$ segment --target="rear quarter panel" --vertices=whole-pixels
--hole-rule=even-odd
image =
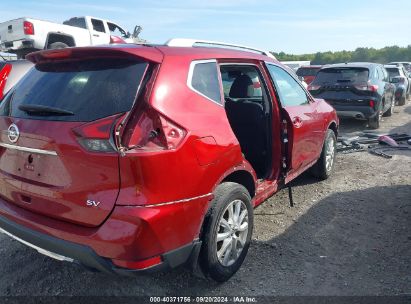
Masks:
[[[241,167],[243,159],[238,141],[232,131],[227,118],[224,107],[213,102],[189,89],[187,83],[188,72],[191,59],[183,56],[165,57],[156,80],[149,102],[158,112],[185,129],[187,133],[184,140],[177,149],[153,153],[141,154],[131,150],[120,160],[122,187],[118,200],[118,204],[154,204],[170,202],[208,194],[212,191],[217,181],[235,166]]]

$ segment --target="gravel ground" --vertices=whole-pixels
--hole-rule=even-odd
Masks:
[[[25,295],[111,295],[115,296],[142,295],[213,295],[217,296],[242,295],[274,295],[278,296],[303,295],[411,295],[411,153],[396,153],[392,159],[386,159],[363,152],[350,154],[339,155],[333,177],[320,183],[306,174],[294,181],[294,197],[297,205],[293,208],[289,208],[286,190],[281,191],[255,210],[255,228],[251,247],[248,256],[239,272],[229,281],[223,284],[212,283],[193,276],[186,269],[178,269],[171,272],[135,278],[113,276],[105,274],[88,272],[75,265],[55,261],[0,234],[0,296]],[[406,106],[396,108],[396,112],[391,118],[384,118],[381,131],[406,132],[411,134],[411,106],[409,101]],[[365,128],[365,124],[352,121],[342,121],[341,133],[351,133]]]

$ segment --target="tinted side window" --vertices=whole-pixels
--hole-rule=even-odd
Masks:
[[[281,68],[273,65],[267,65],[270,74],[275,87],[279,96],[281,104],[284,106],[296,106],[301,105],[308,104],[308,98],[306,93],[300,85],[291,75]]]
[[[103,22],[100,20],[95,19],[91,19],[91,20],[93,27],[94,30],[99,32],[103,32],[104,33],[105,31]]]
[[[388,74],[385,68],[383,67],[381,67],[381,68],[383,75],[383,79],[384,81],[388,81]]]
[[[217,66],[216,62],[193,62],[192,72],[192,76],[189,81],[189,85],[193,90],[210,99],[220,104],[221,104],[221,96],[219,83],[217,71]]]
[[[84,18],[71,18],[70,20],[63,22],[63,24],[72,26],[86,29],[87,28],[86,23]]]
[[[125,31],[115,24],[111,23],[107,23],[109,29],[111,34],[115,36],[126,38],[127,38],[127,33]]]

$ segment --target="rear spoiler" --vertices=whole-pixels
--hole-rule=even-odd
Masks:
[[[71,60],[74,59],[94,59],[99,57],[128,58],[140,58],[152,62],[161,63],[163,59],[163,54],[155,47],[136,45],[129,44],[125,45],[102,46],[96,47],[79,47],[49,50],[44,50],[26,54],[26,59],[36,64],[37,63]]]

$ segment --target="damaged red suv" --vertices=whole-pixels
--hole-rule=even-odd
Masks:
[[[0,107],[0,231],[53,258],[78,263],[92,269],[113,273],[132,274],[173,268],[183,264],[201,270],[208,277],[218,281],[226,281],[239,269],[247,253],[253,229],[253,209],[307,169],[322,179],[328,178],[333,169],[338,121],[335,110],[322,100],[314,99],[304,88],[278,61],[257,51],[234,49],[222,46],[209,47],[185,40],[171,40],[167,45],[119,45],[40,51],[26,57],[36,65],[19,84],[4,97]]]

